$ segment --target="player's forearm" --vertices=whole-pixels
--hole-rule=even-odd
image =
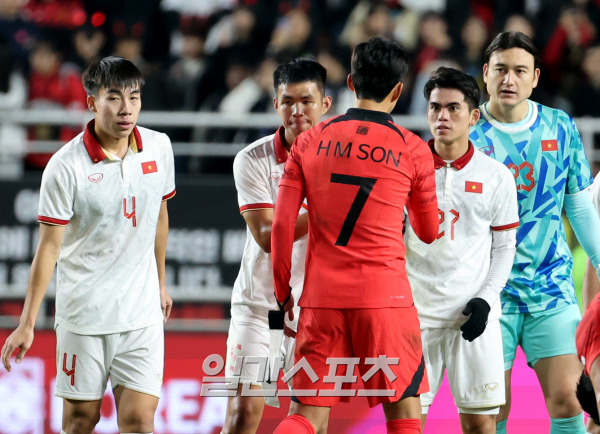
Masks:
[[[415,233],[421,241],[428,244],[432,243],[437,237],[439,229],[439,221],[437,205],[436,203],[435,209],[431,207],[431,209],[417,212],[413,212],[412,207],[408,209],[410,223]]]
[[[166,201],[163,201],[157,225],[155,240],[155,255],[159,280],[159,284],[162,289],[165,285],[165,272],[166,252],[169,227],[169,221]]]
[[[275,294],[278,302],[285,302],[290,292],[289,283],[291,272],[291,255],[297,216],[303,198],[302,194],[299,190],[289,187],[281,186],[276,206],[272,228],[271,247]]]
[[[309,223],[308,212],[299,215],[296,221],[294,232],[294,241],[298,240],[304,236],[308,233],[308,221]]]
[[[504,231],[494,231],[492,234],[492,243],[490,267],[488,274],[484,283],[476,296],[483,299],[492,307],[498,299],[500,293],[505,286],[510,274],[513,265],[516,248],[516,229]]]
[[[31,265],[27,289],[22,314],[20,319],[20,323],[25,326],[33,328],[42,302],[53,275],[60,251],[64,229],[60,227],[47,227],[47,225],[41,224],[39,241],[34,258]]]
[[[594,207],[588,191],[584,190],[575,194],[566,194],[564,204],[566,212],[574,232],[580,244],[588,256],[593,266],[597,269],[600,262],[600,219]]]

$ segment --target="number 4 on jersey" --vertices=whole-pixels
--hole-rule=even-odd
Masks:
[[[360,214],[377,179],[364,177],[332,173],[331,175],[330,182],[351,185],[359,186],[359,188],[355,198],[345,219],[335,245],[340,246],[347,246],[348,243]]]

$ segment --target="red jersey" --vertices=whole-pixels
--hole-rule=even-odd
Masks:
[[[576,346],[578,355],[585,367],[585,372],[589,377],[591,367],[593,362],[600,354],[600,292],[593,299],[583,316],[583,317],[577,328],[576,337]]]
[[[346,114],[328,120],[301,134],[294,143],[281,181],[272,234],[272,255],[277,299],[283,303],[289,294],[289,266],[294,224],[303,198],[307,198],[309,217],[309,231],[304,289],[299,303],[301,307],[349,308],[409,307],[414,303],[405,269],[405,248],[402,235],[404,210],[407,205],[412,222],[413,215],[429,215],[428,224],[434,239],[438,229],[437,203],[435,187],[435,176],[432,153],[425,142],[409,131],[393,123],[392,116],[382,112],[350,108]]]

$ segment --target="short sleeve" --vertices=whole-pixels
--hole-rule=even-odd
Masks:
[[[68,164],[56,157],[56,154],[49,162],[44,171],[42,177],[38,210],[38,222],[58,225],[67,225],[73,215],[73,208],[75,187],[74,174]]]
[[[163,135],[166,143],[165,150],[165,161],[167,173],[166,178],[165,187],[163,191],[163,195],[162,200],[167,200],[171,198],[175,195],[176,190],[175,183],[175,177],[174,158],[172,146],[170,139],[167,135]]]
[[[258,168],[258,162],[252,156],[252,152],[242,151],[235,156],[233,167],[233,171],[236,189],[238,194],[238,203],[241,212],[251,209],[274,208],[274,204],[269,183],[265,173]]]
[[[574,194],[583,190],[591,185],[593,181],[591,169],[586,155],[580,134],[574,121],[568,114],[568,123],[570,131],[559,131],[559,135],[564,134],[569,137],[568,148],[569,168],[568,172],[567,187],[566,194]],[[560,123],[559,129],[564,126]]]
[[[499,231],[514,229],[519,226],[519,220],[518,205],[516,185],[511,172],[504,166],[499,166],[501,174],[501,180],[499,184],[497,192],[494,196],[495,202],[494,201],[492,220],[492,230]]]

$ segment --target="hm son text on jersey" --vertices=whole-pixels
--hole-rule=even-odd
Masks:
[[[385,163],[387,166],[392,164],[397,168],[400,162],[401,153],[394,154],[392,150],[379,146],[372,147],[371,145],[364,143],[354,147],[356,151],[355,156],[360,160],[365,160],[369,159],[377,163]],[[353,143],[349,142],[343,147],[339,141],[334,144],[331,140],[327,143],[321,141],[317,150],[317,156],[323,155],[327,157],[331,156],[343,158],[343,157],[350,158],[353,152]]]

